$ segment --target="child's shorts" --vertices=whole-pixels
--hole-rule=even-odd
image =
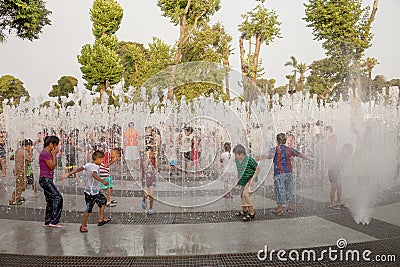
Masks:
[[[339,174],[337,170],[333,169],[328,169],[328,179],[331,184],[336,184],[339,180]]]
[[[86,209],[85,211],[89,213],[91,213],[94,206],[94,204],[96,204],[100,207],[102,207],[104,205],[106,205],[107,201],[106,197],[101,193],[99,193],[95,195],[91,195],[85,192],[84,194],[85,194]]]
[[[112,175],[109,176],[105,178],[102,178],[110,184],[107,185],[103,185],[105,184],[101,183],[100,184],[101,189],[105,189],[112,188],[114,185]]]
[[[171,166],[175,166],[177,164],[177,160],[170,160],[169,165]]]

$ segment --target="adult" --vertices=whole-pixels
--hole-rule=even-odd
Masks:
[[[125,159],[129,170],[132,170],[135,162],[137,163],[139,159],[139,154],[138,143],[139,135],[138,131],[134,128],[134,122],[129,122],[128,124],[128,128],[123,133],[124,148],[125,154]],[[138,164],[135,165],[138,167]]]
[[[25,191],[26,183],[25,177],[27,164],[32,161],[32,147],[33,143],[30,139],[26,139],[21,142],[20,146],[15,153],[15,189],[13,192],[9,201],[9,205],[18,205],[22,204],[25,200],[22,196],[22,192]]]
[[[57,165],[57,158],[56,156],[59,150],[58,145],[60,141],[57,136],[47,136],[44,140],[44,148],[41,153],[39,157],[40,174],[39,183],[43,190],[46,202],[45,222],[43,226],[47,226],[59,228],[65,228],[65,225],[61,224],[60,221],[63,205],[63,198],[55,185],[53,181],[54,177],[54,170]]]
[[[2,172],[1,176],[4,177],[6,177],[6,153],[7,155],[6,146],[6,131],[2,130],[0,130],[0,163]]]
[[[184,132],[179,135],[178,137],[179,149],[181,154],[182,160],[182,167],[185,172],[185,173],[191,170],[192,150],[194,143],[194,133],[193,135],[194,129],[189,126],[184,128]]]
[[[325,126],[325,162],[328,172],[328,178],[331,186],[330,195],[330,204],[329,208],[334,209],[339,209],[341,208],[334,204],[335,196],[337,192],[338,202],[341,203],[341,196],[340,191],[342,190],[338,190],[338,182],[339,176],[338,169],[337,146],[337,136],[333,132],[332,126]]]

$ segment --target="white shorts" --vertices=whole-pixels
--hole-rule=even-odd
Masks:
[[[125,151],[125,160],[136,160],[140,158],[138,146],[126,146]]]

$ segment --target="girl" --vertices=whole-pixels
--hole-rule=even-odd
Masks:
[[[225,143],[224,146],[224,151],[221,155],[221,162],[223,166],[224,188],[225,195],[223,196],[226,198],[233,198],[233,189],[232,185],[234,184],[236,163],[235,162],[235,157],[232,155],[231,150],[231,144],[229,143]]]
[[[39,183],[43,190],[46,199],[46,203],[45,224],[42,226],[47,226],[59,228],[65,228],[65,225],[61,224],[59,220],[61,216],[63,205],[63,199],[61,194],[60,194],[53,181],[54,177],[54,170],[57,165],[57,158],[56,156],[59,150],[58,146],[60,139],[56,136],[47,136],[44,140],[44,148],[41,153],[39,157],[39,161],[40,173]]]

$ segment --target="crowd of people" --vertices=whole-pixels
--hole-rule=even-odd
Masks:
[[[224,198],[233,199],[234,185],[240,186],[241,210],[236,214],[248,222],[255,218],[255,211],[251,196],[251,188],[256,181],[260,171],[260,161],[264,159],[272,159],[274,168],[274,189],[277,205],[273,212],[277,216],[295,212],[294,199],[294,179],[305,179],[305,169],[314,171],[314,176],[323,181],[326,175],[331,185],[329,209],[341,209],[343,204],[341,180],[351,166],[351,157],[359,144],[357,132],[354,131],[354,142],[345,144],[339,150],[337,137],[332,126],[324,126],[322,121],[318,120],[315,124],[308,123],[293,127],[285,133],[280,133],[275,136],[276,145],[272,145],[268,151],[258,152],[262,141],[262,135],[253,134],[261,127],[251,127],[244,137],[253,136],[246,144],[236,145],[233,149],[229,137],[220,129],[207,129],[183,124],[176,128],[160,123],[158,127],[146,126],[143,131],[136,129],[134,122],[129,122],[126,129],[116,124],[109,128],[99,126],[94,129],[84,128],[82,132],[78,129],[74,129],[69,132],[45,129],[37,134],[36,140],[24,139],[12,154],[15,165],[15,189],[9,198],[9,205],[22,205],[25,200],[22,194],[27,185],[31,185],[37,197],[35,173],[38,173],[39,185],[43,190],[46,201],[45,226],[64,228],[60,221],[63,199],[54,182],[54,173],[57,168],[62,169],[61,179],[74,178],[78,172],[84,171],[85,187],[84,191],[86,206],[80,231],[87,232],[88,217],[96,203],[100,209],[98,223],[99,227],[107,223],[112,219],[103,217],[105,206],[114,207],[118,201],[112,199],[112,190],[114,183],[110,168],[123,155],[127,169],[140,176],[143,190],[142,209],[149,215],[154,214],[155,189],[157,182],[157,176],[161,169],[167,171],[169,177],[180,175],[184,177],[201,176],[211,161],[223,176],[224,188]],[[6,176],[6,163],[10,149],[5,131],[0,131],[0,164],[2,171],[2,177]],[[301,163],[295,157],[308,160],[307,167],[303,169]],[[364,139],[369,136],[371,129],[367,127]]]

